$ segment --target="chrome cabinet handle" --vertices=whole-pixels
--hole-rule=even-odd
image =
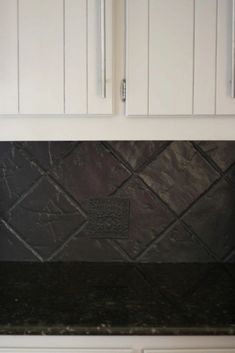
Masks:
[[[100,23],[101,49],[101,94],[102,98],[106,98],[106,0],[100,0]]]
[[[231,94],[232,98],[235,98],[235,0],[233,0],[232,18],[232,72],[231,89]]]

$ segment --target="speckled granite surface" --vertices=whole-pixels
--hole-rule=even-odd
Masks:
[[[108,335],[129,335],[133,334],[144,335],[180,335],[184,334],[195,335],[235,335],[235,265],[225,265],[207,264],[196,265],[139,264],[63,263],[0,263],[0,334],[4,335],[8,334],[65,335],[85,335],[89,334]]]

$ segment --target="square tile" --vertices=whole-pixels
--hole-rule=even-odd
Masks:
[[[25,246],[5,225],[4,223],[0,221],[0,261],[6,262],[11,261],[17,262],[19,261],[26,262],[38,261],[38,257],[37,259],[32,252],[27,248]]]
[[[19,198],[23,194],[27,192],[40,177],[41,175],[32,163],[25,159],[24,157],[18,149],[14,144],[5,144],[0,143],[0,214],[2,214],[8,210]]]
[[[47,170],[51,168],[58,163],[69,154],[72,150],[77,144],[77,142],[71,142],[61,141],[59,142],[22,142],[20,145],[27,151],[28,151],[31,157],[38,165]]]
[[[198,144],[203,151],[224,171],[228,169],[234,162],[235,164],[235,141],[200,141]]]
[[[125,199],[109,198],[103,199],[93,199],[89,200],[87,213],[88,215],[88,225],[86,231],[91,237],[98,238],[124,238],[128,237],[129,227],[129,200]]]
[[[167,204],[179,215],[183,212],[202,194],[211,186],[215,180],[219,178],[219,174],[212,168],[194,148],[190,142],[174,142],[149,165],[142,171],[140,175],[147,185],[157,193],[161,198]]]
[[[214,262],[215,260],[204,247],[200,244],[195,236],[189,233],[187,229],[186,229],[182,224],[178,223],[166,231],[165,235],[161,239],[155,243],[153,243],[140,259],[141,262],[166,263],[205,263]]]
[[[118,154],[121,158],[135,170],[142,166],[146,162],[156,153],[162,149],[167,143],[164,141],[114,141],[108,143]]]
[[[220,261],[231,252],[235,247],[235,189],[223,180],[217,184],[196,203],[183,218],[183,219],[192,229],[197,235],[213,252],[217,256]]]
[[[19,203],[7,215],[7,221],[32,248],[44,259],[46,259],[56,250],[77,230],[81,227],[85,220],[83,216],[79,210],[62,191],[55,186],[47,177],[43,177],[39,184]]]
[[[122,164],[118,161],[98,142],[83,142],[65,159],[51,171],[53,176],[79,203],[87,202],[92,198],[97,198],[106,197],[115,192],[125,180],[129,178],[130,174]]]

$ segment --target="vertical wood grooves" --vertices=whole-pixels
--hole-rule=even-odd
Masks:
[[[18,96],[17,94],[18,104],[18,114],[20,114],[20,41],[19,24],[19,1],[21,0],[17,0],[17,90]]]
[[[193,54],[192,73],[192,81],[193,85],[192,90],[192,114],[194,114],[195,96],[195,58],[195,49],[196,42],[195,44],[196,28],[196,0],[193,0],[193,39],[192,37],[193,43]]]
[[[217,78],[218,60],[218,0],[216,0],[216,27],[215,32],[216,30],[215,41],[216,41],[215,46],[215,84],[214,101],[215,101],[214,112],[215,116],[217,113]]]

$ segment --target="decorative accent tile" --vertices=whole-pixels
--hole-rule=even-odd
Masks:
[[[129,230],[129,200],[125,199],[120,199],[114,198],[110,199],[106,198],[107,199],[93,199],[89,200],[87,213],[88,215],[88,225],[86,231],[91,237],[100,238],[127,238]]]
[[[174,142],[154,161],[141,172],[141,176],[147,185],[149,185],[162,199],[167,204],[178,214],[180,214],[184,211],[204,192],[208,189],[215,180],[219,178],[219,175],[208,163],[194,148],[190,142]]]

